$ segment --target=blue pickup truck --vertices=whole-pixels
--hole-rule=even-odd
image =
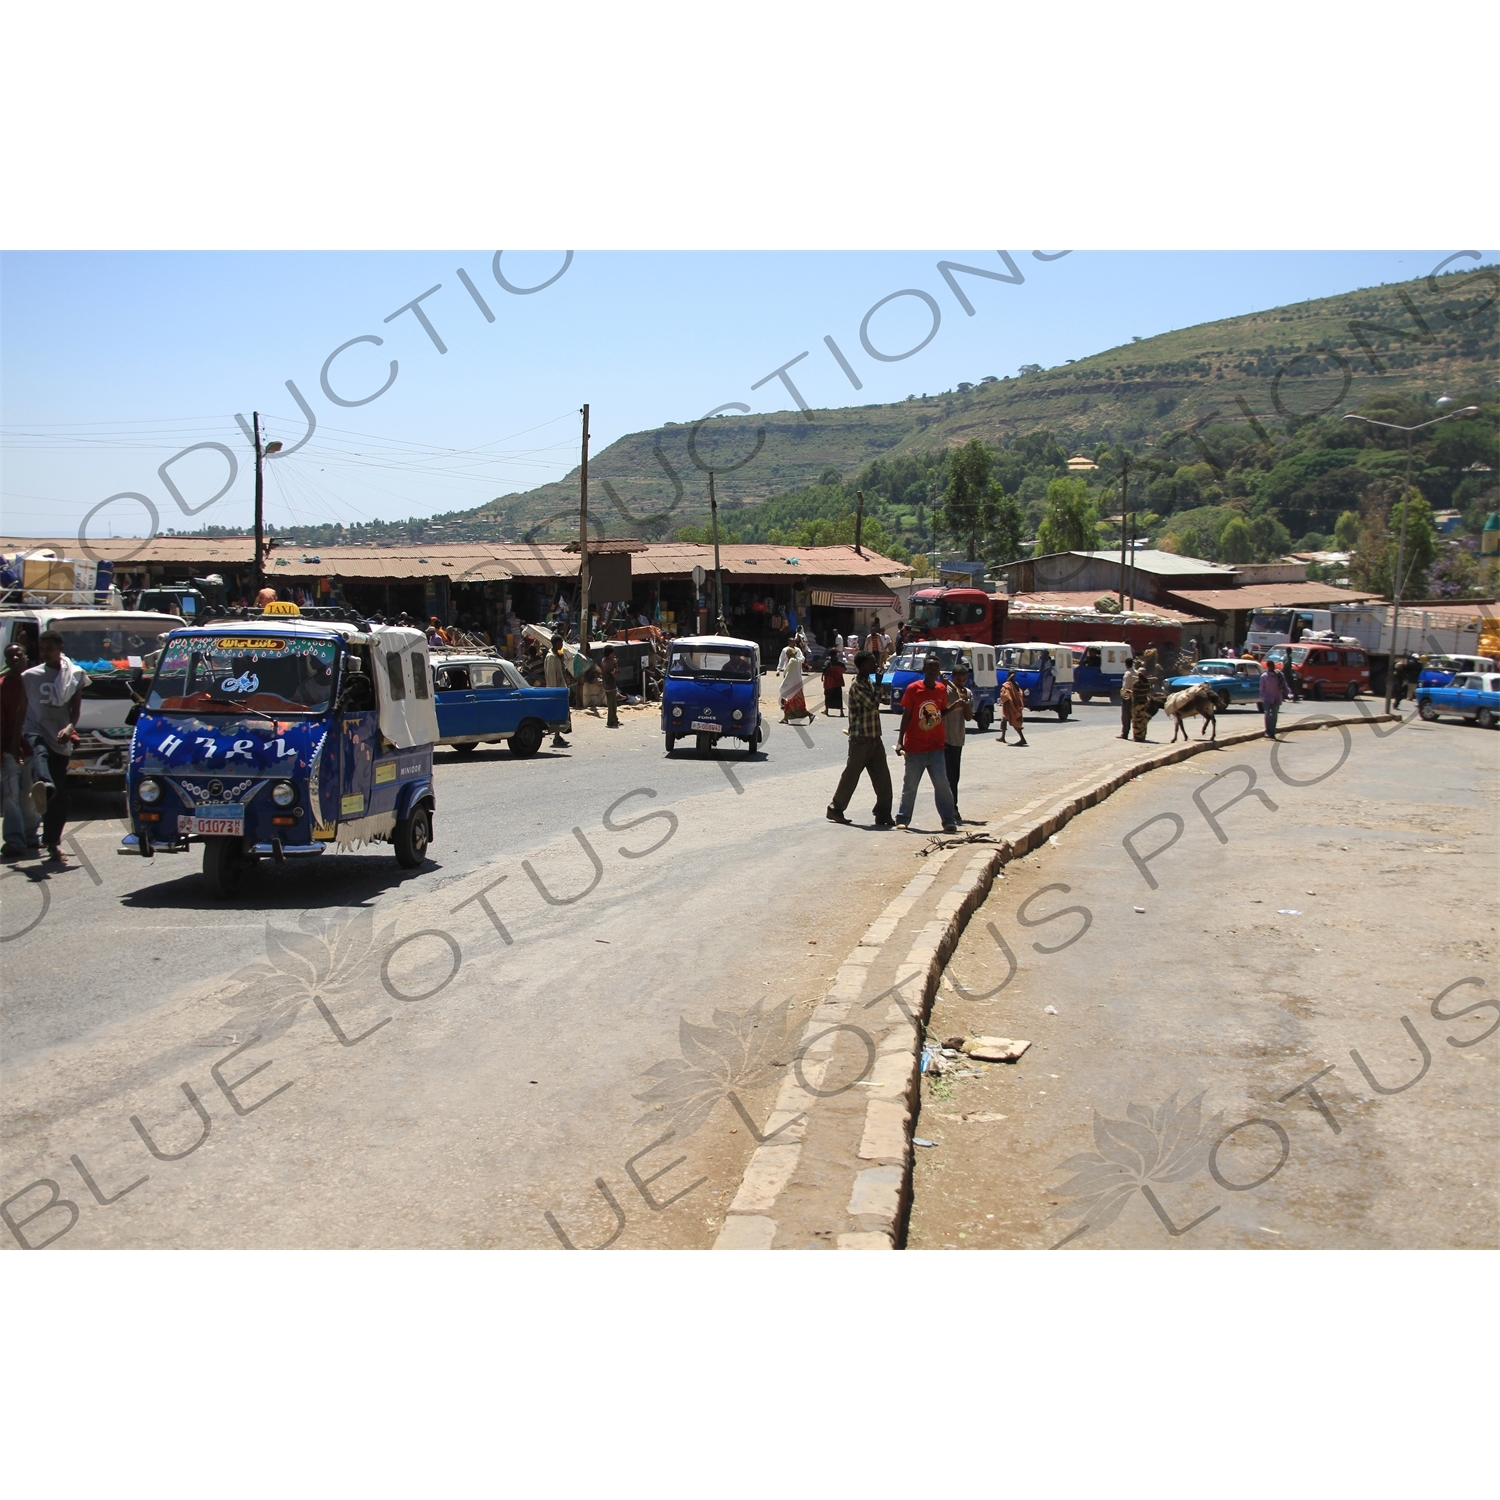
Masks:
[[[1419,684],[1417,692],[1418,713],[1428,722],[1437,721],[1444,713],[1459,716],[1486,729],[1500,724],[1500,674],[1486,673],[1455,675],[1448,685]]]
[[[547,733],[561,733],[572,729],[567,688],[531,687],[513,664],[501,657],[455,654],[433,654],[431,666],[440,745],[453,747],[461,756],[472,753],[481,743],[505,741],[512,755],[522,759],[535,755]]]

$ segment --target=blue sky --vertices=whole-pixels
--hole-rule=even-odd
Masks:
[[[493,252],[11,253],[0,259],[0,413],[5,438],[0,490],[6,534],[73,535],[87,511],[120,491],[147,495],[165,527],[248,523],[252,490],[246,443],[233,414],[261,408],[271,437],[294,442],[307,427],[285,385],[291,379],[314,410],[319,429],[303,450],[268,466],[267,517],[278,524],[427,514],[462,508],[560,477],[578,462],[577,407],[591,402],[594,453],[625,432],[697,417],[727,401],[780,411],[791,404],[782,382],[751,386],[805,350],[790,375],[812,407],[895,400],[1037,363],[1048,366],[1171,328],[1427,273],[1453,252],[1075,252],[1055,261],[1012,250],[1023,284],[962,279],[976,313],[967,317],[936,268],[941,258],[1005,271],[997,252],[579,252],[553,284],[528,296],[508,293],[493,276]],[[882,298],[912,288],[935,300],[941,324],[921,352],[890,363],[872,358],[860,344],[861,319]],[[223,443],[240,457],[236,481],[219,501],[190,520],[175,505],[157,468],[187,445]],[[932,329],[928,304],[908,295],[874,313],[868,333],[877,350],[899,354]],[[199,450],[168,470],[189,505],[209,498],[229,475],[219,451]],[[355,344],[336,361],[329,382],[348,400],[377,389],[396,359],[399,373],[388,391],[365,406],[339,407],[320,388],[320,369],[334,348],[363,334],[385,342]],[[500,271],[516,287],[543,282],[563,265],[563,253],[509,252]],[[95,519],[89,534],[141,535],[147,516],[136,501],[118,501]],[[384,318],[436,285],[422,305],[448,352],[441,354],[411,312]],[[833,337],[864,385],[856,392],[825,346]],[[489,323],[456,274],[463,267],[495,319]]]

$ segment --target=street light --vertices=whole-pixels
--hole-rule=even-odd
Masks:
[[[1369,425],[1401,431],[1406,434],[1407,450],[1407,463],[1402,499],[1402,516],[1393,586],[1392,648],[1391,656],[1393,665],[1399,636],[1399,612],[1403,579],[1402,569],[1409,511],[1409,494],[1411,486],[1412,442],[1414,433],[1449,420],[1477,413],[1481,408],[1471,405],[1419,424],[1410,426],[1377,420],[1351,413],[1346,413],[1343,420],[1357,420]],[[1385,712],[1390,713],[1392,697],[1392,672],[1388,667],[1386,679]],[[1451,399],[1443,396],[1440,401]]]

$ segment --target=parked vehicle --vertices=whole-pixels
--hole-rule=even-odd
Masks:
[[[238,891],[247,867],[260,859],[321,855],[329,843],[346,850],[362,842],[389,840],[402,867],[419,867],[430,843],[433,813],[432,746],[438,735],[425,637],[414,629],[381,626],[364,633],[352,624],[299,620],[292,605],[274,606],[261,619],[174,631],[164,646],[131,744],[127,796],[131,828],[119,852],[150,858],[203,844],[205,881],[212,896],[224,898]]]
[[[1074,655],[1074,694],[1082,703],[1090,703],[1095,696],[1107,697],[1111,703],[1118,705],[1127,662],[1135,655],[1134,647],[1119,640],[1067,642]]]
[[[513,756],[526,759],[536,754],[547,733],[566,733],[572,729],[567,688],[532,687],[512,663],[493,655],[433,653],[431,663],[439,745],[452,745],[461,756],[472,753],[481,743],[504,741]]]
[[[914,591],[910,597],[908,616],[910,626],[928,641],[949,640],[996,645],[1004,640],[1009,600],[1007,596],[994,594],[976,587],[928,587]]]
[[[1191,672],[1170,677],[1166,681],[1165,690],[1169,694],[1204,683],[1211,685],[1221,710],[1228,708],[1232,702],[1259,701],[1259,681],[1262,671],[1261,663],[1251,658],[1233,659],[1211,659],[1200,661]]]
[[[129,710],[144,697],[146,679],[165,635],[187,623],[180,615],[132,612],[114,609],[38,607],[0,610],[0,653],[13,642],[25,647],[31,666],[41,662],[39,636],[53,630],[64,638],[63,652],[90,676],[90,685],[84,689],[78,732],[81,738],[69,761],[69,778],[109,784],[125,777],[132,733]]]
[[[1060,643],[1044,642],[1005,643],[997,649],[997,670],[1012,670],[1023,695],[1025,708],[1032,711],[1054,710],[1061,722],[1071,715],[1074,674],[1074,656],[1071,648]]]
[[[922,679],[925,659],[928,654],[937,655],[945,676],[961,663],[969,668],[969,685],[975,699],[975,724],[980,731],[989,730],[998,705],[997,647],[979,642],[924,641],[909,644],[901,654],[889,663],[877,684],[881,706],[899,712],[903,695],[911,683]]]
[[[1462,655],[1434,655],[1424,659],[1418,686],[1447,686],[1460,674],[1465,675],[1493,673],[1497,665],[1495,660],[1486,656]]]
[[[1353,700],[1370,687],[1370,668],[1367,653],[1352,640],[1344,639],[1336,642],[1307,636],[1302,643],[1267,652],[1268,660],[1276,650],[1284,651],[1284,661],[1292,674],[1293,686],[1298,695],[1315,699],[1342,697]]]
[[[1455,677],[1448,685],[1419,685],[1417,693],[1418,712],[1425,721],[1435,722],[1445,713],[1457,715],[1484,728],[1496,727],[1500,722],[1500,675],[1492,673],[1471,673]]]
[[[710,754],[722,738],[744,740],[744,756],[751,757],[762,737],[759,700],[761,671],[759,649],[754,641],[722,636],[681,637],[671,642],[662,700],[661,721],[667,755],[672,755],[678,740],[693,735],[698,755]]]
[[[1410,655],[1485,653],[1490,642],[1496,639],[1496,618],[1492,606],[1455,605],[1438,609],[1402,607],[1398,621],[1395,606],[1372,601],[1363,601],[1329,609],[1263,609],[1252,611],[1245,648],[1258,652],[1279,644],[1306,644],[1314,633],[1351,641],[1366,652],[1370,674],[1368,690],[1382,693],[1392,658]]]

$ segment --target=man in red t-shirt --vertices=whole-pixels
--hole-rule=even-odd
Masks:
[[[898,737],[896,754],[905,758],[905,773],[899,810],[896,817],[897,827],[908,828],[922,774],[926,772],[932,783],[937,809],[946,832],[957,832],[957,813],[947,777],[945,749],[946,739],[944,713],[948,705],[948,690],[940,675],[940,662],[936,654],[925,657],[923,679],[908,686],[902,698],[902,716]]]

